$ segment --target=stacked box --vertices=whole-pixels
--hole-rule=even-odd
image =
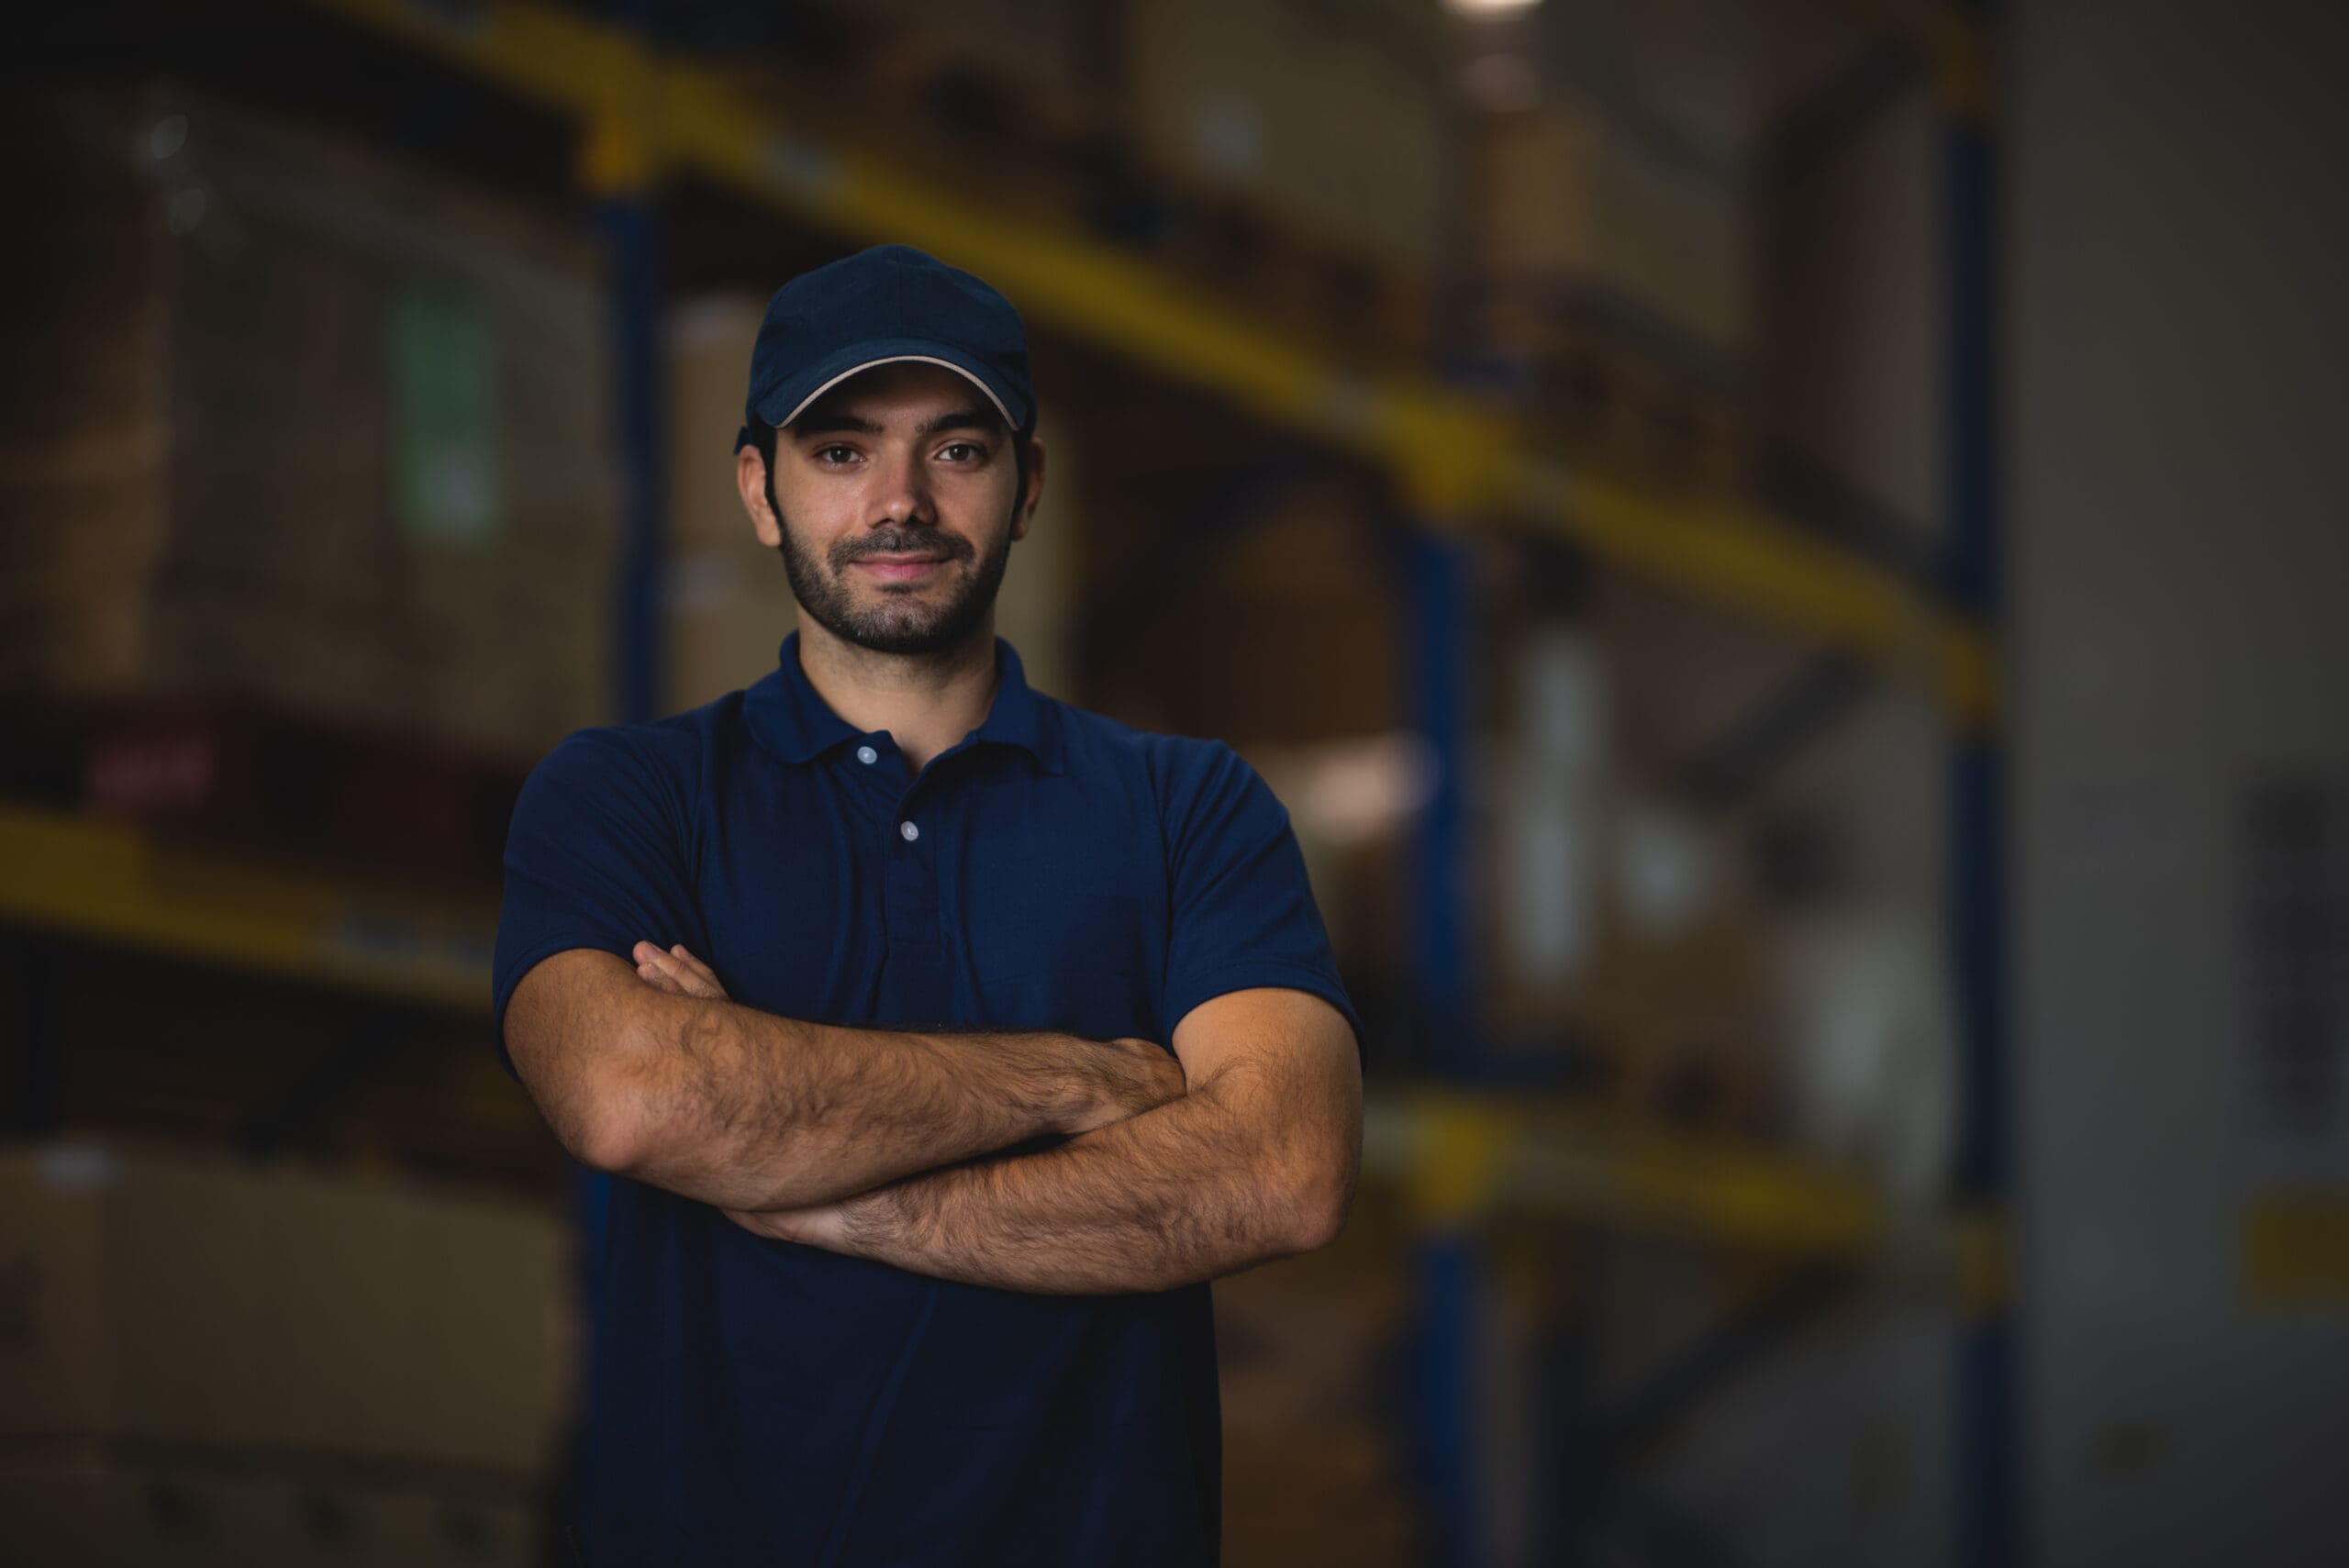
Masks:
[[[683,711],[752,684],[774,668],[779,645],[796,624],[796,608],[780,554],[759,541],[737,486],[732,444],[741,423],[751,350],[766,301],[749,295],[715,295],[686,302],[673,309],[664,327],[667,392],[663,712]]]
[[[1075,668],[1074,627],[1085,530],[1099,515],[1086,507],[1083,452],[1076,444],[1074,421],[1061,417],[1048,406],[1040,411],[1037,433],[1046,450],[1044,490],[1025,538],[1014,541],[995,606],[995,631],[1019,651],[1030,686],[1072,703],[1082,702]]]
[[[1598,297],[1617,299],[1711,350],[1737,355],[1751,347],[1753,316],[1746,212],[1739,194],[1675,164],[1598,114],[1564,103],[1494,116],[1482,126],[1474,154],[1477,269],[1497,297],[1497,319],[1507,323],[1553,302]]]
[[[7,1332],[0,1336],[1,1554],[17,1562],[528,1562],[569,1396],[562,1229],[555,1218],[517,1203],[333,1179],[155,1148],[55,1144],[0,1153],[0,1276]]]
[[[1268,5],[1241,0],[1133,0],[1124,18],[1129,97],[1136,140],[1164,167],[1254,195],[1311,232],[1353,242],[1379,259],[1422,272],[1433,271],[1443,232],[1447,107],[1437,10],[1429,0],[1391,0],[1335,9],[1292,0]]]
[[[53,1145],[0,1154],[0,1217],[5,1217],[15,1321],[0,1347],[0,1431],[15,1439],[206,1446],[440,1465],[527,1479],[545,1471],[556,1426],[561,1382],[554,1329],[562,1293],[562,1228],[525,1205],[254,1168],[221,1157],[112,1146]]]
[[[1426,1524],[1418,1505],[1401,1396],[1416,1311],[1399,1211],[1389,1195],[1375,1186],[1360,1191],[1344,1230],[1331,1247],[1217,1280],[1214,1290],[1223,1435],[1224,1550],[1227,1562],[1404,1566],[1426,1560]]]
[[[1391,732],[1408,718],[1403,590],[1389,564],[1371,499],[1347,481],[1302,484],[1264,504],[1266,513],[1240,526],[1160,625],[1170,637],[1166,647],[1153,650],[1168,675],[1163,686],[1191,706],[1181,717],[1190,730],[1248,742],[1289,743],[1347,740]]]
[[[268,698],[295,708],[527,754],[607,712],[616,532],[599,257],[584,238],[413,168],[199,96],[158,88],[137,92],[54,91],[20,97],[7,110],[6,158],[28,206],[43,212],[7,257],[6,326],[29,368],[0,397],[0,544],[12,559],[0,628],[0,686],[87,694],[199,690]]]
[[[1101,26],[1100,7],[1085,0],[866,0],[858,9],[864,20],[883,26],[900,40],[910,31],[924,46],[954,63],[999,78],[1008,89],[1064,101],[1081,98],[1101,84],[1087,79],[1095,60],[1092,39]]]

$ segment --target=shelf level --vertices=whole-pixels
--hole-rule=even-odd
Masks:
[[[77,817],[13,805],[0,805],[0,920],[369,995],[463,1011],[487,1012],[495,907],[455,903],[260,866],[234,856],[166,844],[135,825]]]
[[[1780,1256],[1892,1261],[1940,1282],[1969,1319],[2001,1311],[2010,1295],[2007,1227],[1996,1213],[1970,1210],[1906,1213],[1860,1177],[1768,1145],[1631,1122],[1563,1097],[1420,1087],[1375,1090],[1365,1104],[1363,1180],[1401,1193],[1419,1229],[1431,1233],[1467,1229],[1505,1215],[1532,1216],[1695,1240]]]

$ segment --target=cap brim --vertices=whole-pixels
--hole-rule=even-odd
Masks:
[[[833,356],[773,392],[757,410],[760,418],[777,428],[790,425],[821,396],[850,378],[881,365],[904,362],[931,363],[956,373],[978,388],[1003,419],[1007,428],[1016,432],[1024,428],[973,356],[948,344],[911,339],[895,339],[856,345]]]

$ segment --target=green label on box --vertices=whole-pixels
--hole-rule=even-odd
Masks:
[[[503,520],[498,445],[495,338],[485,311],[477,299],[411,289],[394,300],[387,317],[387,361],[392,384],[389,408],[395,510],[403,534],[411,539],[463,545],[478,545],[495,539]]]

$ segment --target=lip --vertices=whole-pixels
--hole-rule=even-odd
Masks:
[[[856,560],[852,564],[866,570],[884,581],[906,581],[915,579],[945,563],[947,558],[932,556],[873,556]]]

